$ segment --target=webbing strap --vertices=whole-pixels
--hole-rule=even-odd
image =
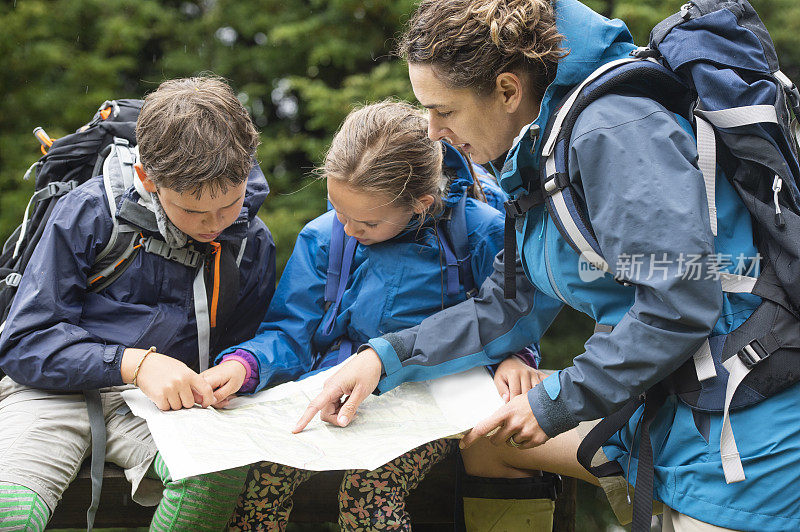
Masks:
[[[447,239],[438,225],[437,225],[435,229],[438,239],[442,246],[445,255],[446,267],[446,275],[447,295],[452,296],[457,295],[459,290],[459,263],[450,243]]]
[[[586,470],[598,478],[622,475],[623,471],[619,463],[615,461],[611,461],[595,466],[591,465],[592,460],[599,449],[617,432],[626,425],[632,416],[642,403],[642,399],[634,398],[624,405],[617,411],[603,418],[582,440],[577,451],[577,460]]]
[[[39,202],[54,197],[59,197],[64,195],[78,186],[77,181],[73,180],[68,182],[54,182],[50,183],[32,195],[28,203],[24,212],[23,221],[20,227],[19,234],[11,259],[17,259],[23,242],[25,238],[28,224],[30,217],[30,209]]]
[[[329,261],[327,273],[324,300],[329,303],[335,301],[341,275],[341,267],[344,248],[344,244],[346,237],[342,224],[335,215],[332,222],[330,245],[329,246]]]
[[[695,114],[704,118],[716,127],[723,128],[729,128],[760,123],[778,123],[777,111],[773,105],[753,105],[713,111],[709,111],[700,109],[695,110]]]
[[[331,284],[331,259],[329,259],[329,274],[328,281],[335,290],[335,297],[333,301],[333,305],[328,310],[328,315],[323,325],[323,334],[330,334],[333,330],[341,301],[346,288],[357,244],[357,239],[348,237],[344,244],[340,259],[338,270],[334,276],[336,282]],[[333,228],[343,225],[334,216]],[[326,283],[326,294],[325,298],[328,302],[328,286]],[[332,231],[332,235],[331,248],[333,245],[334,231]],[[342,235],[346,236],[344,233],[342,227]]]
[[[739,356],[732,356],[722,363],[729,373],[726,389],[725,402],[720,440],[720,455],[725,479],[728,484],[745,480],[745,476],[742,463],[734,437],[730,420],[730,405],[733,397],[738,387],[751,370],[742,361]]]
[[[515,219],[507,214],[505,218],[504,235],[504,249],[503,253],[504,269],[504,299],[516,299],[516,255],[517,251],[516,244],[516,238]]]
[[[337,365],[343,362],[352,355],[353,351],[353,342],[349,338],[345,337],[341,340],[336,361]]]
[[[106,427],[100,394],[98,390],[86,390],[84,394],[86,402],[92,443],[91,462],[91,503],[87,513],[87,531],[92,531],[95,518],[99,505],[103,479],[103,473],[106,450]]]
[[[460,282],[468,296],[474,293],[476,286],[472,269],[470,248],[468,238],[468,230],[466,216],[466,210],[467,194],[461,196],[457,205],[451,209],[451,215],[450,219],[446,224],[446,230],[450,239],[452,250],[456,258],[458,278],[455,282]],[[455,296],[458,292],[458,287],[456,283],[455,290],[451,293]],[[448,274],[448,286],[451,284],[449,272]]]
[[[720,272],[719,277],[721,282],[722,290],[728,293],[752,293],[754,287],[758,279],[754,277],[733,274],[725,272]]]
[[[716,370],[711,351],[709,340],[705,339],[700,347],[693,356],[696,373],[698,381],[703,381],[717,376]]]
[[[697,137],[698,165],[702,173],[705,186],[711,230],[713,235],[717,236],[718,229],[717,224],[717,216],[715,200],[716,156],[716,140],[713,127],[705,120],[697,115]]]
[[[656,386],[648,391],[645,398],[645,405],[641,421],[641,432],[639,448],[639,458],[633,505],[632,532],[649,532],[651,528],[652,514],[652,503],[654,476],[653,453],[649,429],[660,408],[665,402],[666,394],[661,386]]]
[[[195,312],[196,323],[198,335],[198,352],[199,368],[201,372],[209,368],[210,341],[210,318],[205,281],[204,268],[201,266],[197,271],[193,284],[193,289]]]

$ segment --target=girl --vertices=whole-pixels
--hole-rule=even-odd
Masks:
[[[248,374],[239,392],[252,392],[338,364],[372,336],[413,326],[432,313],[465,299],[491,272],[495,255],[502,248],[503,217],[496,209],[477,199],[485,196],[500,206],[505,196],[485,174],[482,181],[474,181],[475,169],[453,148],[427,138],[427,121],[408,104],[385,102],[352,111],[333,140],[322,170],[327,181],[329,203],[334,209],[311,221],[300,233],[267,314],[255,338],[221,353],[222,365],[243,364]],[[344,530],[408,529],[411,523],[404,509],[404,495],[416,486],[432,466],[453,450],[453,440],[439,440],[419,447],[373,472],[347,471],[340,492],[340,525]],[[293,490],[314,473],[264,461],[252,469],[230,526],[234,529],[263,528],[282,531],[289,517]],[[502,361],[494,375],[499,391],[507,397],[528,391],[539,379],[531,351]],[[218,398],[236,390],[219,388]],[[518,483],[528,485],[534,480],[521,478]]]
[[[602,253],[618,279],[604,275],[581,278],[580,258],[562,236],[544,205],[533,208],[518,220],[516,238],[522,269],[533,286],[522,283],[516,299],[503,299],[503,275],[491,276],[477,297],[444,311],[413,329],[386,336],[336,373],[297,425],[300,431],[319,409],[323,419],[343,425],[352,418],[362,398],[376,387],[385,390],[405,380],[429,378],[477,363],[462,354],[482,352],[484,364],[519,345],[537,342],[563,304],[571,305],[602,324],[572,365],[512,400],[463,439],[466,447],[498,426],[489,446],[483,444],[484,467],[544,467],[583,476],[575,461],[576,425],[614,413],[676,370],[710,338],[716,346],[745,321],[761,301],[753,294],[723,292],[719,275],[688,275],[682,266],[688,256],[712,263],[714,254],[757,258],[749,212],[726,178],[716,175],[718,234],[712,232],[703,177],[697,165],[698,148],[686,125],[656,102],[635,93],[601,95],[578,115],[568,146],[569,180],[580,185],[583,205]],[[635,45],[622,21],[605,19],[573,0],[424,0],[410,21],[401,46],[416,97],[430,112],[429,137],[446,139],[468,152],[477,163],[506,159],[500,185],[520,196],[525,171],[539,167],[541,148],[537,132],[544,129],[561,98],[602,64],[629,56]],[[800,526],[797,462],[800,456],[800,385],[796,384],[758,403],[731,413],[739,454],[747,472],[746,481],[726,484],[720,447],[722,414],[695,411],[671,395],[656,409],[649,428],[655,471],[652,495],[665,504],[664,529],[797,530]],[[602,449],[634,482],[639,456],[637,438],[647,427],[640,406],[623,429],[609,437]],[[435,323],[451,325],[458,345],[437,339]],[[532,189],[539,189],[538,173],[533,172]],[[338,399],[355,390],[344,406]],[[554,442],[532,450],[552,437]],[[561,454],[547,454],[554,446]]]

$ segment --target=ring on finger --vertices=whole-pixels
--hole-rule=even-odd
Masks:
[[[506,441],[506,443],[510,446],[514,448],[520,448],[521,446],[522,445],[514,440],[514,435],[511,435]]]

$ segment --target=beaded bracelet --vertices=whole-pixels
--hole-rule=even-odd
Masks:
[[[139,361],[135,369],[133,376],[132,383],[134,386],[138,386],[136,382],[140,369],[145,359],[152,353],[157,351],[157,348],[155,346],[151,346],[142,356]]]

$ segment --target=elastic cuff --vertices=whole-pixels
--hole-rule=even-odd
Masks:
[[[250,378],[253,372],[251,367],[248,361],[243,357],[235,353],[231,353],[223,357],[222,362],[229,361],[231,360],[240,362],[244,366],[246,370],[246,375],[244,381],[247,382]]]
[[[528,400],[532,411],[539,425],[542,429],[550,438],[574,428],[578,425],[578,421],[566,407],[559,397],[555,399],[551,399],[542,383],[539,383],[528,392]]]
[[[515,353],[514,352],[514,356],[521,360],[527,365],[535,369],[538,369],[538,363],[533,350],[527,347]]]
[[[124,384],[121,373],[121,364],[122,358],[125,348],[123,345],[106,345],[103,349],[102,359],[105,364],[105,374],[107,383],[106,386],[119,386]]]
[[[377,353],[381,361],[384,373],[388,376],[402,369],[402,365],[395,350],[393,345],[390,341],[390,335],[386,335],[383,337],[375,338],[368,341],[368,345]]]

